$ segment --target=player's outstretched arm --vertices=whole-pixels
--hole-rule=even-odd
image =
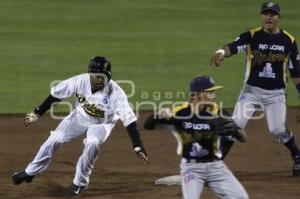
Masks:
[[[216,66],[220,66],[224,60],[225,57],[229,57],[231,55],[230,50],[231,49],[227,46],[224,46],[223,48],[217,50],[214,55],[213,55],[211,59],[210,64]]]
[[[132,143],[134,151],[138,157],[144,161],[145,163],[149,164],[149,162],[145,148],[144,148],[142,140],[141,141],[139,130],[138,132],[136,121],[134,121],[126,127],[128,133],[130,138],[131,138]]]
[[[51,105],[55,102],[57,102],[61,101],[60,99],[56,98],[51,95],[49,95],[41,105],[37,107],[31,112],[26,114],[24,120],[24,125],[27,126],[32,125],[30,124],[36,123],[43,114],[50,109]]]
[[[153,130],[157,124],[164,124],[173,125],[174,123],[173,118],[173,114],[171,108],[162,108],[156,113],[152,114],[149,116],[147,118],[144,123],[144,128],[148,130]]]

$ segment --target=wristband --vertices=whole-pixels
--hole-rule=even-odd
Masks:
[[[225,54],[225,50],[223,49],[218,49],[215,53],[215,54],[220,53],[221,53],[223,57]]]

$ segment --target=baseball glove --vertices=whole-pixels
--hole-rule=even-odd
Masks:
[[[246,142],[246,132],[238,126],[237,125],[232,119],[219,118],[216,120],[215,127],[215,131],[217,135],[222,136],[230,136],[241,142]]]

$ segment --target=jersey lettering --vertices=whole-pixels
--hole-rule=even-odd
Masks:
[[[270,63],[266,63],[266,65],[264,67],[262,72],[259,72],[259,77],[270,78],[276,78],[276,76],[274,72],[273,71],[272,64]]]
[[[201,124],[200,122],[200,124],[188,122],[184,122],[183,124],[185,129],[189,129],[200,130],[210,130],[210,126],[207,124]]]
[[[263,44],[259,44],[259,50],[268,50],[279,51],[283,52],[285,51],[285,47],[281,45],[271,45]]]
[[[190,156],[193,157],[202,157],[209,154],[209,151],[201,146],[199,143],[193,143],[192,146],[191,151],[189,153]]]
[[[83,106],[83,108],[87,114],[88,114],[95,117],[104,118],[104,113],[106,112],[102,110],[97,108],[95,105],[95,104],[84,103]]]

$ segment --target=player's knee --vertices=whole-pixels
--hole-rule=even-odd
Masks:
[[[110,133],[111,132],[104,127],[102,126],[94,126],[96,127],[92,127],[88,130],[87,134],[88,134],[87,138],[87,142],[91,141],[92,142],[98,142],[98,144],[100,144],[104,143],[108,136],[109,136]]]
[[[86,140],[85,144],[85,148],[90,149],[99,149],[101,142],[96,138],[94,139],[90,139]]]

